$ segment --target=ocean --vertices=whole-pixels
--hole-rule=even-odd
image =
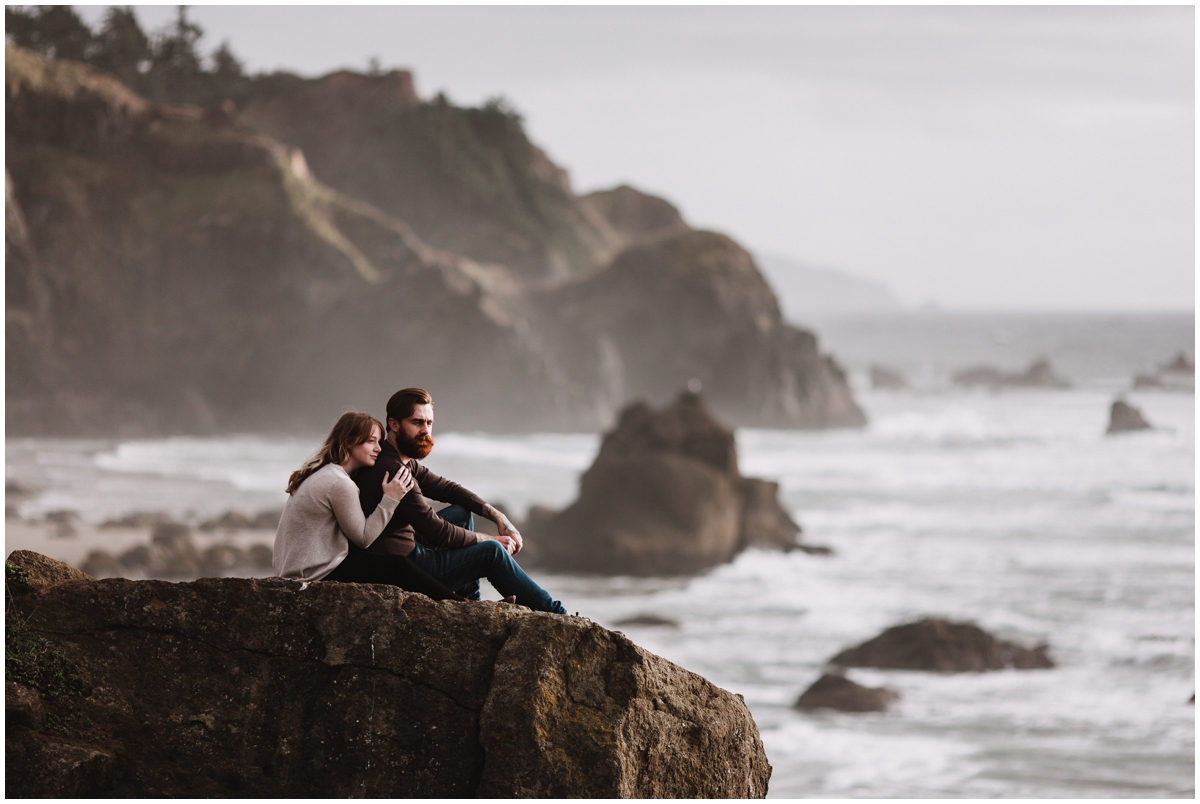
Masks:
[[[833,556],[751,551],[701,577],[646,579],[532,574],[569,608],[746,698],[773,766],[770,797],[1195,797],[1195,669],[1195,401],[1192,392],[1130,389],[1132,375],[1194,350],[1193,315],[928,315],[819,321],[822,344],[843,363],[870,422],[864,429],[815,432],[740,429],[737,438],[742,473],[780,481],[782,499],[804,529],[805,542],[832,547]],[[196,522],[234,509],[249,513],[282,507],[285,478],[316,446],[317,434],[284,439],[244,436],[136,440],[8,439],[5,477],[29,492],[6,500],[25,519],[67,509],[92,524],[137,511],[160,511]],[[858,669],[846,674],[862,684],[894,688],[902,697],[886,714],[803,713],[791,706],[832,655],[889,627],[924,615],[971,621],[1002,638],[1049,645],[1055,669],[951,675]],[[532,505],[566,506],[600,445],[597,434],[499,435],[448,431],[440,433],[429,466],[521,515]],[[983,362],[1014,373],[1043,355],[1073,384],[1069,389],[964,389],[949,382],[954,371]],[[32,548],[73,563],[103,543],[104,530],[5,548]],[[1118,394],[1142,411],[1155,429],[1106,437],[1108,407]],[[906,374],[908,390],[872,390],[866,372],[876,362]],[[621,625],[621,620],[652,613],[674,625]]]

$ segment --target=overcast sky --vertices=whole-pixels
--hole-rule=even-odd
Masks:
[[[934,301],[949,309],[1191,310],[1194,305],[1194,13],[1191,7],[451,7],[193,6],[188,13],[206,30],[205,51],[226,40],[252,71],[283,69],[314,76],[342,67],[365,69],[373,55],[386,67],[411,67],[423,97],[443,91],[458,104],[476,104],[502,94],[524,115],[531,137],[570,172],[577,192],[626,182],[674,201],[693,225],[726,232],[751,249],[845,270],[886,283],[909,305]],[[175,15],[174,6],[137,8],[143,27],[158,28]],[[99,21],[103,7],[84,7],[85,19]]]

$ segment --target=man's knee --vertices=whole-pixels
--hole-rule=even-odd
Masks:
[[[501,560],[508,557],[507,551],[500,542],[490,539],[479,542],[475,547],[492,561]]]

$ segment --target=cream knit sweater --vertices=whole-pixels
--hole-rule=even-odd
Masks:
[[[350,541],[364,549],[377,538],[391,517],[399,501],[385,495],[379,505],[369,518],[364,516],[359,499],[359,490],[341,466],[331,462],[308,477],[288,499],[282,512],[273,547],[273,569],[279,577],[311,581],[319,580],[334,570],[348,556]]]

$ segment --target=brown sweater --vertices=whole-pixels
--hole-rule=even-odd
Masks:
[[[434,473],[414,459],[402,457],[391,443],[385,441],[374,466],[360,468],[351,476],[359,490],[360,501],[364,516],[370,516],[383,498],[382,485],[384,474],[393,476],[402,462],[409,468],[417,485],[399,503],[382,533],[366,549],[372,553],[408,556],[415,550],[414,531],[420,533],[422,542],[425,546],[454,548],[470,546],[480,541],[476,533],[444,521],[426,502],[426,498],[463,506],[476,515],[482,515],[485,501],[465,488]]]

